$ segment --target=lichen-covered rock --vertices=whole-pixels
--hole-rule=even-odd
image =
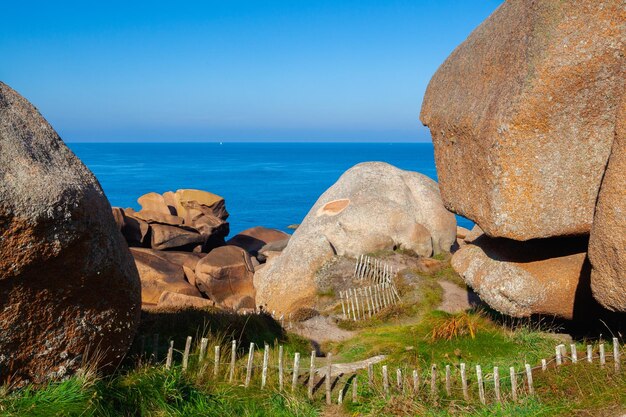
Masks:
[[[90,364],[116,366],[126,353],[133,339],[140,318],[140,286],[138,274],[127,247],[114,220],[110,206],[96,178],[66,146],[54,130],[30,103],[6,85],[0,81],[0,364],[2,381],[43,383],[47,378],[65,376],[76,371],[85,359]]]
[[[442,204],[437,185],[433,180],[419,173],[401,170],[388,164],[379,162],[370,162],[356,165],[344,173],[317,201],[293,235],[280,255],[269,259],[266,265],[255,273],[254,281],[257,294],[257,304],[266,306],[268,310],[287,312],[309,306],[318,289],[314,274],[327,261],[335,255],[353,257],[380,250],[389,250],[401,248],[426,256],[449,251],[456,238],[456,221],[453,214],[447,211]]]
[[[613,311],[626,312],[626,96],[624,96],[617,120],[616,133],[608,165],[603,180],[599,195],[589,243],[589,258],[592,265],[591,284],[594,296],[604,307]]]
[[[500,312],[515,317],[527,317],[534,314],[552,315],[567,319],[573,319],[588,307],[594,305],[589,286],[590,268],[586,259],[587,238],[555,238],[522,242],[501,238],[490,238],[485,235],[481,235],[454,253],[451,262],[453,267],[469,285],[479,294],[481,299]]]
[[[490,236],[522,240],[589,233],[598,192],[614,136],[617,108],[625,90],[626,70],[626,10],[622,0],[591,1],[587,0],[546,1],[510,0],[505,2],[456,49],[433,76],[424,98],[420,119],[431,131],[442,198],[447,208],[476,222]]]

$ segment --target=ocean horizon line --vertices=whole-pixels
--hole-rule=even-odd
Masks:
[[[294,141],[251,141],[233,141],[225,140],[221,141],[217,140],[179,141],[121,141],[114,140],[110,141],[91,141],[81,140],[77,141],[71,140],[64,140],[65,143],[78,144],[387,144],[392,145],[399,144],[432,144],[432,140],[426,141],[395,141],[391,142],[381,141]]]

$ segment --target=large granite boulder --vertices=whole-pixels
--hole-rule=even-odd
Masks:
[[[47,378],[64,376],[75,372],[86,359],[91,365],[114,366],[118,364],[132,342],[140,317],[140,286],[138,274],[127,247],[114,220],[110,206],[96,178],[66,146],[54,130],[30,103],[6,85],[0,82],[0,282],[0,380],[19,384],[26,382],[43,383]]]
[[[431,131],[442,198],[447,208],[476,222],[489,236],[510,238],[516,240],[586,234],[590,231],[596,199],[614,136],[617,107],[625,89],[626,10],[622,0],[593,1],[581,0],[549,1],[510,0],[505,2],[456,49],[433,76],[424,98],[420,119]]]
[[[266,245],[281,241],[282,242],[289,239],[290,235],[277,229],[273,229],[260,226],[256,226],[242,231],[226,242],[229,245],[237,246],[245,250],[252,256],[257,256],[258,252]]]
[[[236,246],[229,245],[214,249],[198,262],[196,269],[196,285],[199,290],[219,306],[236,310],[243,308],[255,308],[255,292],[253,284],[254,267],[248,252]]]
[[[591,284],[594,296],[604,307],[613,311],[626,312],[626,96],[625,96],[618,114],[616,132],[611,154],[601,187],[590,237],[589,248],[589,258],[592,265]]]
[[[203,297],[196,287],[188,282],[182,265],[174,262],[162,256],[160,251],[143,248],[130,248],[141,280],[141,300],[144,305],[157,305],[162,294],[166,291],[190,296]]]
[[[370,162],[356,165],[344,173],[317,201],[293,235],[280,255],[269,259],[266,266],[256,272],[254,279],[257,296],[257,304],[266,305],[269,310],[288,312],[310,304],[317,291],[315,273],[321,266],[335,255],[354,257],[379,250],[406,249],[424,257],[449,251],[456,238],[456,221],[454,215],[443,207],[436,181],[416,172],[404,171],[385,163]]]
[[[490,238],[483,234],[454,253],[451,262],[453,267],[470,286],[480,295],[481,299],[500,312],[515,317],[527,317],[534,314],[552,315],[567,319],[574,319],[591,306],[595,306],[589,285],[590,268],[586,258],[587,237],[555,238],[520,242],[502,238]]]

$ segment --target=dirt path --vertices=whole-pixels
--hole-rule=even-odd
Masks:
[[[320,344],[326,342],[333,341],[333,342],[346,340],[356,336],[355,332],[342,329],[338,327],[332,317],[326,317],[319,315],[303,322],[295,323],[290,330],[295,333],[310,340],[317,350]]]
[[[443,301],[437,309],[443,311],[453,314],[459,313],[471,308],[479,303],[480,299],[472,292],[462,288],[455,284],[448,281],[441,280],[437,282],[441,285],[443,292]]]

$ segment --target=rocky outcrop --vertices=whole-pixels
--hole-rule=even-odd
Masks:
[[[200,291],[219,306],[237,310],[241,308],[255,308],[255,292],[253,284],[254,269],[249,254],[244,250],[236,246],[230,245],[214,249],[206,256],[199,261],[196,270],[196,285]]]
[[[611,154],[599,195],[589,243],[589,258],[592,264],[591,285],[594,296],[604,307],[613,311],[626,312],[626,95],[622,101],[621,110],[618,114],[616,132]]]
[[[185,309],[189,308],[204,309],[213,307],[215,303],[210,300],[194,296],[185,295],[168,291],[164,291],[159,298],[157,305],[158,308],[177,309]]]
[[[290,235],[277,229],[272,229],[260,226],[258,226],[242,231],[227,241],[227,244],[237,246],[247,251],[252,256],[256,257],[261,249],[264,248],[268,249],[270,245],[276,242],[284,242],[289,239]]]
[[[225,238],[229,232],[228,215],[223,198],[214,194],[199,190],[182,189],[175,192],[167,192],[162,195],[152,192],[139,197],[138,201],[143,208],[137,212],[132,209],[112,208],[119,226],[129,246],[138,247],[146,247],[158,250],[183,250],[203,252],[208,252],[212,249],[225,244]]]
[[[496,239],[481,235],[469,244],[462,247],[453,255],[451,263],[453,267],[472,288],[492,307],[502,313],[515,317],[526,317],[536,314],[552,315],[568,319],[572,319],[595,304],[589,287],[590,268],[586,258],[587,238],[558,238],[519,242],[501,238]]]
[[[197,288],[186,280],[185,274],[182,265],[173,262],[161,256],[161,252],[149,249],[141,248],[130,248],[141,280],[141,300],[144,305],[157,305],[161,296],[165,291],[191,296],[202,297]]]
[[[431,131],[442,198],[447,208],[474,221],[490,236],[524,241],[535,238],[586,234],[590,232],[596,199],[614,136],[617,108],[625,89],[626,9],[620,0],[599,1],[569,0],[559,2],[522,0],[510,0],[505,2],[456,49],[433,76],[423,101],[421,120]]]
[[[76,371],[84,361],[94,364],[113,366],[118,364],[130,345],[138,325],[140,312],[140,286],[137,271],[111,212],[111,208],[96,178],[66,146],[54,130],[30,103],[6,85],[0,82],[0,264],[0,369],[0,379],[18,384],[27,382],[42,383],[49,378],[65,376]]]
[[[253,278],[257,294],[257,304],[266,306],[270,310],[286,312],[308,305],[317,290],[314,274],[323,264],[335,255],[355,257],[369,252],[402,248],[423,256],[428,256],[449,250],[456,238],[456,222],[454,216],[443,207],[437,185],[432,179],[417,173],[401,170],[385,163],[373,162],[357,165],[344,173],[339,180],[320,197],[291,238],[286,247],[280,255],[268,260],[266,266],[258,270]]]

